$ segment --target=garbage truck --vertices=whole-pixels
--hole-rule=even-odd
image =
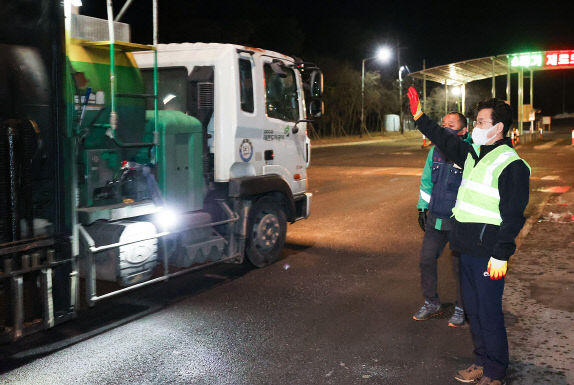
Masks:
[[[287,224],[309,217],[312,195],[307,191],[310,156],[309,124],[323,113],[323,78],[319,67],[300,59],[249,46],[207,43],[157,44],[157,0],[153,0],[153,45],[132,43],[130,27],[120,19],[130,2],[115,16],[112,1],[107,0],[107,20],[82,14],[80,0],[11,0],[0,13],[0,342],[8,342],[76,317],[79,310],[96,305],[99,301],[216,263],[249,263],[260,268],[276,261],[285,242]]]

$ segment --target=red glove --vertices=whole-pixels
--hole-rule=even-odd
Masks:
[[[423,114],[418,94],[416,90],[411,86],[408,90],[407,95],[409,99],[411,112],[415,121]]]

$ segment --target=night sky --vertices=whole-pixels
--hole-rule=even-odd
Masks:
[[[421,70],[423,58],[428,67],[479,57],[539,50],[574,49],[574,16],[566,10],[566,2],[545,1],[535,7],[526,2],[497,1],[439,2],[396,1],[316,1],[298,2],[254,0],[248,1],[221,1],[159,0],[159,42],[217,42],[241,44],[269,49],[319,63],[328,58],[347,63],[360,69],[361,59],[375,55],[378,46],[385,44],[401,46],[401,62],[414,71]],[[563,106],[567,111],[574,112],[574,95],[568,97],[569,90],[574,90],[574,70],[535,72],[535,99],[548,114],[562,112]],[[134,2],[122,21],[132,24],[133,42],[151,42],[151,0],[139,0]],[[105,0],[83,0],[82,13],[105,18]],[[396,63],[384,65],[371,61],[368,70],[376,70],[389,77],[396,76]],[[114,4],[117,13],[124,2],[115,0]]]

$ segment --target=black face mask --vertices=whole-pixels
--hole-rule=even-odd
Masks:
[[[445,130],[450,133],[454,135],[458,135],[459,130],[456,130],[448,127],[444,127]]]

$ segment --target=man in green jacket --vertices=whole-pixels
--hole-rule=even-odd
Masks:
[[[451,248],[461,253],[461,276],[462,296],[473,339],[475,360],[471,366],[457,372],[454,379],[467,383],[479,380],[478,385],[501,385],[509,363],[508,343],[502,308],[502,299],[508,260],[516,250],[515,239],[525,223],[524,213],[529,197],[530,166],[517,155],[507,134],[513,121],[513,114],[509,105],[496,98],[478,103],[476,119],[473,125],[472,145],[448,134],[422,112],[418,95],[414,88],[410,87],[408,91],[412,114],[418,129],[433,141],[437,147],[456,163],[463,165],[463,174],[454,209],[454,224]]]
[[[449,159],[438,148],[433,147],[429,152],[425,166],[422,173],[419,200],[417,206],[419,213],[419,224],[425,233],[420,253],[420,272],[422,293],[425,301],[421,308],[413,315],[413,319],[419,321],[426,320],[443,312],[437,289],[437,261],[449,239],[453,225],[452,212],[462,177],[462,168]],[[454,312],[447,324],[452,327],[462,326],[465,322],[465,317],[461,297],[459,274],[459,253],[452,251],[452,265],[455,278],[457,295]],[[459,112],[449,112],[442,118],[442,126],[445,131],[463,138],[470,143],[471,141],[467,133],[467,118]]]

